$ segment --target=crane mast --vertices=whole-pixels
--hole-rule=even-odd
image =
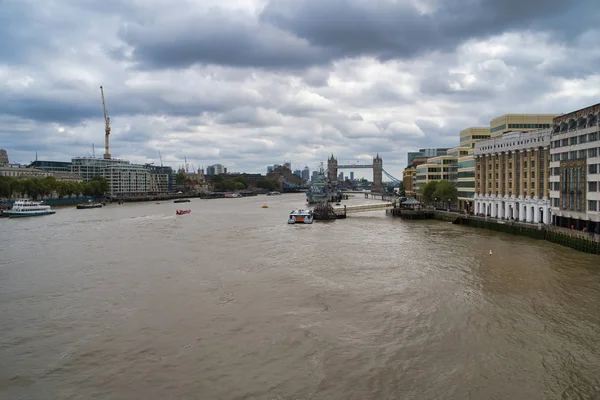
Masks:
[[[110,117],[108,116],[105,104],[105,100],[104,95],[103,88],[104,87],[100,86],[101,92],[102,101],[105,123],[105,150],[104,159],[111,159],[111,157],[109,149],[109,137],[111,128],[110,127]]]

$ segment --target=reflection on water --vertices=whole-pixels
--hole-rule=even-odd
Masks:
[[[600,388],[600,271],[598,258],[545,242],[433,221],[403,221],[386,216],[382,211],[350,215],[346,220],[289,227],[286,222],[289,211],[303,205],[304,194],[190,202],[191,215],[175,216],[176,204],[131,204],[88,210],[60,209],[55,216],[1,221],[0,273],[0,398],[214,399],[434,399],[546,399],[597,398]]]

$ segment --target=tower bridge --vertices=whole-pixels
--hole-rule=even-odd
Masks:
[[[382,180],[383,170],[383,162],[379,154],[374,158],[372,164],[339,164],[333,153],[327,162],[327,175],[330,182],[337,182],[338,169],[373,169],[373,183],[371,189],[372,192],[382,192],[383,190]]]

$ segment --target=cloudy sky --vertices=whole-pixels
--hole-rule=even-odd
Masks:
[[[406,163],[406,153],[424,147],[456,146],[459,130],[472,126],[487,126],[493,117],[507,113],[561,113],[600,102],[600,7],[597,0],[179,0],[0,0],[0,147],[8,151],[12,162],[30,162],[38,151],[39,159],[62,160],[91,154],[94,142],[97,156],[103,153],[104,129],[99,86],[103,84],[112,125],[111,154],[135,162],[157,162],[160,149],[164,163],[177,167],[185,158],[197,167],[221,162],[231,171],[264,172],[268,164],[290,161],[294,167],[315,166],[333,152],[339,160],[368,163],[378,151],[384,161],[384,169],[399,178]]]

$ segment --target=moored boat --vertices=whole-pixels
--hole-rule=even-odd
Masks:
[[[14,202],[12,209],[7,212],[9,218],[13,218],[18,217],[39,216],[53,214],[57,212],[49,206],[41,203],[44,202],[39,202],[26,199],[21,199]]]
[[[178,199],[173,202],[175,203],[181,203],[190,202],[190,200],[188,199]]]
[[[241,198],[242,196],[241,194],[237,193],[226,193],[225,196],[225,198]]]
[[[291,212],[288,219],[288,224],[294,224],[298,223],[311,224],[313,223],[313,211],[309,210],[298,209]]]
[[[102,208],[102,203],[97,202],[93,202],[90,200],[87,201],[89,202],[79,204],[75,207],[78,209],[85,209],[98,208]]]

